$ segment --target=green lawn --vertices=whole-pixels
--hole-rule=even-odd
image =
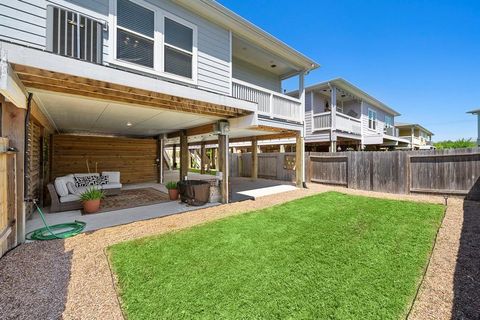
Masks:
[[[435,205],[377,199],[333,193],[327,193],[294,201],[278,206],[213,222],[186,230],[119,244],[109,248],[110,258],[119,281],[119,289],[123,307],[128,319],[399,319],[404,317],[413,298],[433,244],[435,234],[441,222],[444,207]]]

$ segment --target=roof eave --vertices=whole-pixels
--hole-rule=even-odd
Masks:
[[[326,86],[330,84],[336,85],[338,87],[345,90],[349,91],[377,107],[394,115],[395,116],[400,116],[401,114],[372,96],[362,90],[349,82],[342,78],[335,78],[330,80],[326,81],[307,87],[305,91],[310,91],[318,89]]]
[[[273,52],[288,61],[297,66],[304,71],[310,71],[320,67],[318,63],[301,53],[255,25],[229,9],[215,1],[209,0],[199,0],[195,1],[187,0],[173,0],[182,6],[194,11],[199,14],[213,20],[217,23],[257,45],[269,51]]]

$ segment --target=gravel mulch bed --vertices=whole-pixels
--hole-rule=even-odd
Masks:
[[[450,200],[446,215],[442,226],[439,231],[438,237],[431,261],[409,319],[480,319],[480,202]]]
[[[403,196],[362,191],[318,185],[309,185],[309,189],[298,190],[260,198],[255,201],[247,201],[207,208],[172,216],[133,223],[82,234],[69,239],[33,243],[20,246],[0,260],[0,319],[123,319],[105,252],[106,247],[119,242],[181,229],[229,216],[263,208],[322,192],[334,190],[352,194],[364,195],[384,198],[443,203],[443,198],[424,196]],[[450,282],[455,272],[455,263],[452,264],[450,256],[444,257],[445,252],[454,254],[458,252],[460,239],[458,229],[463,210],[462,201],[452,199],[438,241],[426,280],[422,285],[419,297],[412,314],[412,319],[445,319],[450,317],[454,299],[444,297],[444,292],[453,292],[453,283],[449,288],[446,281],[445,285],[434,286],[435,282],[443,283],[442,279],[450,277]],[[466,269],[471,270],[475,268],[474,262],[464,264]],[[436,313],[438,317],[428,317],[440,306],[446,306]],[[464,280],[462,287],[470,286],[470,282]],[[465,253],[470,252],[470,256],[475,254],[468,250],[466,242]],[[468,261],[469,253],[464,257]],[[470,301],[473,297],[464,298]]]

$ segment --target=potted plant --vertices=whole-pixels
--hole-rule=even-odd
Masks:
[[[89,188],[79,196],[83,204],[83,206],[85,213],[94,213],[98,211],[100,207],[100,201],[103,197],[104,199],[105,194],[103,191],[95,187],[90,187],[92,188]]]
[[[168,189],[169,198],[173,201],[178,199],[179,193],[177,182],[171,181],[166,184],[166,188]]]

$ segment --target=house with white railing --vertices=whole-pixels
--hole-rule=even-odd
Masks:
[[[339,78],[310,86],[306,88],[305,117],[305,128],[306,132],[305,143],[308,151],[337,151],[352,148],[358,150],[373,150],[383,148],[394,148],[407,145],[409,141],[399,136],[399,131],[394,127],[396,117],[400,115],[397,111],[343,79]],[[291,96],[296,96],[298,92],[292,92]]]
[[[415,150],[427,150],[436,149],[433,145],[432,139],[433,133],[429,130],[419,124],[407,123],[400,123],[396,122],[395,126],[399,131],[400,137],[409,141],[409,145],[405,147],[408,149]]]
[[[15,207],[18,211],[11,220],[17,230],[10,233],[19,236],[12,241],[24,241],[25,220],[32,205],[25,200],[40,197],[49,183],[60,177],[86,171],[89,160],[98,163],[99,170],[121,172],[122,183],[164,182],[165,148],[176,146],[180,152],[178,180],[186,180],[188,176],[188,150],[191,145],[218,144],[219,174],[217,178],[222,202],[229,202],[228,151],[230,142],[254,142],[289,137],[297,143],[296,185],[302,186],[304,181],[304,78],[310,71],[319,67],[317,63],[217,2],[211,0],[0,0],[0,113],[1,133],[7,151],[16,153],[16,180]],[[282,93],[282,81],[293,77],[298,79],[299,96],[293,97]],[[134,159],[127,160],[115,150],[101,159],[93,160],[101,152],[123,143]],[[69,139],[77,141],[76,145],[65,145],[66,152],[58,146]],[[65,201],[78,200],[77,195],[66,192]],[[94,137],[99,141],[111,141],[101,146],[93,144]],[[259,165],[252,161],[252,176]],[[5,234],[1,224],[0,235]],[[124,141],[134,138],[134,143]]]

